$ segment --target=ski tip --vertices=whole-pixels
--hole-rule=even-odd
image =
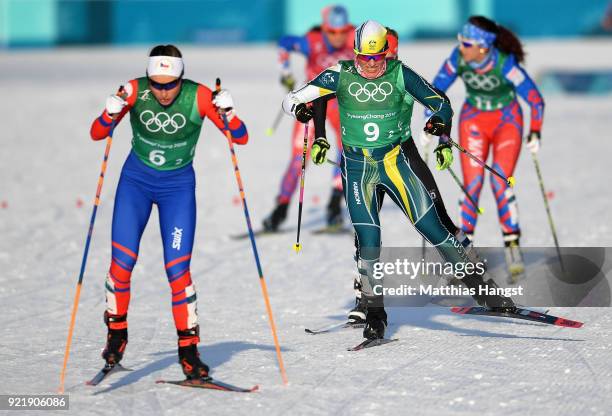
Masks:
[[[255,392],[259,390],[259,385],[255,385],[250,388],[242,388],[210,378],[207,380],[202,381],[182,380],[165,380],[163,379],[154,381],[157,384],[165,384],[176,385],[184,387],[198,388],[229,392],[246,393]]]
[[[296,253],[299,253],[301,251],[302,247],[300,243],[295,243],[297,244],[294,244],[293,248]]]
[[[452,307],[451,310],[451,312],[459,314],[464,314],[470,310],[472,308],[470,307]]]
[[[265,132],[266,136],[271,137],[273,135],[274,131],[270,126],[269,128],[267,128]]]
[[[353,347],[348,348],[347,351],[358,351],[373,347],[380,346],[397,341],[399,341],[399,338],[394,338],[390,339],[367,339],[361,343]]]
[[[575,321],[570,320],[562,318],[558,318],[554,325],[556,325],[564,327],[573,328],[581,328],[584,324],[583,322]]]
[[[508,184],[511,188],[514,187],[515,183],[515,178],[512,176],[511,176],[507,178],[507,182]]]

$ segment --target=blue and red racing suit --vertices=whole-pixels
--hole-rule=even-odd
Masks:
[[[540,132],[543,121],[544,101],[535,84],[513,55],[503,53],[492,46],[489,57],[475,68],[463,60],[459,48],[455,48],[440,69],[433,82],[433,86],[445,92],[459,75],[466,87],[467,97],[460,114],[459,141],[462,146],[482,160],[486,161],[491,147],[493,151],[493,167],[507,177],[513,175],[520,151],[523,126],[523,114],[515,95],[522,97],[531,108],[530,131]],[[497,205],[499,220],[506,241],[517,239],[520,234],[517,203],[512,189],[504,182],[491,174],[491,185]],[[484,178],[484,168],[461,153],[461,162],[464,184],[474,201],[478,203]],[[461,224],[463,232],[470,234],[474,232],[477,220],[477,209],[466,199],[462,201]]]
[[[351,59],[354,57],[353,44],[354,30],[347,29],[348,34],[346,44],[341,49],[334,49],[326,38],[320,27],[315,27],[303,36],[285,35],[278,41],[279,51],[279,58],[283,71],[289,71],[289,52],[299,52],[307,58],[306,69],[306,79],[312,79],[325,69],[335,64],[341,60]],[[301,165],[304,137],[304,125],[296,121],[293,128],[292,139],[291,158],[282,180],[279,194],[277,198],[277,203],[288,203],[297,187]],[[328,101],[327,110],[327,119],[330,123],[335,133],[337,144],[337,159],[339,164],[342,149],[341,142],[340,120],[337,99]],[[333,172],[333,185],[335,189],[342,191],[342,183],[340,169],[336,166]],[[314,125],[311,120],[309,128],[309,148],[314,138]]]
[[[140,241],[150,216],[153,204],[157,205],[164,255],[165,268],[172,295],[172,310],[176,329],[182,331],[194,328],[197,324],[196,292],[191,277],[190,268],[196,220],[195,177],[192,160],[203,119],[207,116],[219,130],[225,131],[224,124],[212,102],[212,93],[209,88],[184,79],[182,89],[172,105],[164,107],[158,104],[143,78],[126,83],[127,105],[117,118],[115,125],[129,112],[134,134],[133,147],[123,166],[115,197],[112,226],[112,258],[106,281],[106,311],[112,315],[124,315],[128,312],[131,276],[138,257]],[[92,124],[91,133],[92,140],[101,140],[108,136],[114,123],[105,110]],[[249,140],[245,124],[236,116],[228,123],[234,144],[245,144]],[[158,149],[150,152],[150,159],[144,158],[135,150],[139,141]],[[172,151],[189,147],[186,159],[172,159]]]

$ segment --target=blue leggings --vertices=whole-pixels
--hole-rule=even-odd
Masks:
[[[154,204],[158,206],[160,227],[164,252],[165,269],[172,292],[172,310],[177,330],[191,329],[197,325],[196,292],[190,276],[190,262],[193,245],[196,220],[195,175],[191,164],[175,170],[159,171],[144,165],[132,151],[123,167],[116,193],[112,226],[112,260],[106,283],[107,310],[110,314],[119,315],[127,314],[130,296],[130,287],[131,273],[137,259],[140,241]]]

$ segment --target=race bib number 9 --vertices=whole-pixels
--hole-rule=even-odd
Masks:
[[[363,128],[364,132],[366,135],[366,141],[371,142],[373,142],[377,140],[379,136],[380,132],[379,127],[376,123],[372,122],[370,122],[365,124]]]

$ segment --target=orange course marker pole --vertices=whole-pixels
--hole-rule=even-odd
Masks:
[[[277,335],[276,327],[264,277],[259,257],[254,234],[247,205],[244,189],[238,165],[237,157],[235,152],[227,118],[225,114],[221,114],[225,127],[225,134],[228,141],[232,161],[235,175],[243,207],[251,244],[258,272],[261,287],[269,320],[271,330],[275,346],[278,363],[283,383],[286,385],[288,381],[284,365],[280,346]],[[220,91],[221,87],[221,82],[218,77],[216,80],[216,92]]]

